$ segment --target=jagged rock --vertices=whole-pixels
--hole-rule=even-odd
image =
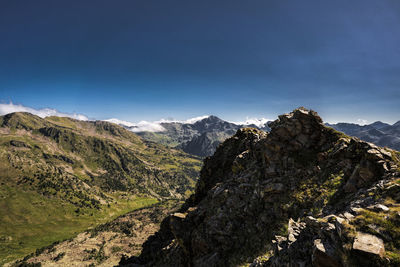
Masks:
[[[349,220],[353,219],[354,217],[355,216],[350,213],[346,211],[346,212],[343,213],[343,217]]]
[[[314,245],[312,257],[312,262],[313,266],[320,267],[338,267],[342,265],[338,262],[336,255],[335,257],[335,255],[333,246],[332,246],[327,243],[324,244],[321,239],[318,239],[314,240]]]
[[[388,212],[390,210],[387,206],[380,204],[374,204],[376,205],[372,205],[368,207],[368,209],[380,212],[380,211],[383,212]]]
[[[296,222],[291,218],[289,219],[288,228],[288,240],[290,243],[295,242],[302,229],[306,226],[306,224],[301,222]]]
[[[365,233],[359,232],[357,232],[353,245],[353,250],[355,250],[361,252],[367,256],[378,256],[382,258],[385,254],[385,250],[383,240],[373,235]]]
[[[173,216],[167,227],[162,227],[158,236],[165,236],[156,242],[146,242],[139,258],[142,263],[155,266],[235,266],[250,262],[255,266],[309,266],[313,264],[317,266],[351,266],[356,259],[353,251],[354,233],[367,225],[363,216],[365,208],[375,203],[376,196],[385,197],[387,188],[394,180],[399,178],[397,173],[384,168],[384,164],[392,166],[393,160],[380,152],[380,148],[354,138],[349,137],[323,125],[320,117],[314,112],[300,107],[289,114],[282,115],[270,124],[271,130],[268,134],[258,130],[249,128],[238,130],[236,134],[220,145],[213,156],[206,159],[194,194],[182,207],[181,212],[184,216]],[[397,189],[391,189],[392,195],[396,195]],[[265,256],[266,251],[272,251],[272,255]]]

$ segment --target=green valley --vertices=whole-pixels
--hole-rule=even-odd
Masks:
[[[44,119],[28,113],[13,113],[0,117],[0,264],[22,257],[54,242],[74,237],[77,233],[105,222],[133,210],[153,204],[164,199],[182,199],[192,192],[201,166],[200,160],[181,151],[143,140],[132,132],[112,123],[96,121],[80,121],[68,118],[50,117]]]

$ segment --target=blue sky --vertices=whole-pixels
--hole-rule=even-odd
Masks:
[[[1,0],[0,5],[0,101],[6,103],[10,101],[37,109],[48,107],[69,113],[78,112],[97,119],[117,118],[132,121],[166,118],[184,119],[207,114],[214,114],[228,120],[242,120],[248,117],[274,117],[301,105],[317,110],[327,122],[360,120],[394,122],[400,119],[400,0],[360,0],[346,1],[304,0],[201,1],[107,0],[66,1],[40,0]]]

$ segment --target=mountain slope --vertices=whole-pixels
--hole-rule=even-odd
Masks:
[[[231,136],[231,135],[225,132],[221,131],[213,131],[209,132],[205,132],[198,136],[194,136],[191,140],[185,143],[177,146],[187,153],[197,155],[201,157],[205,157],[213,154],[220,143],[221,143]]]
[[[362,126],[355,124],[348,123],[328,124],[327,125],[339,131],[341,131],[349,135],[357,137],[368,142],[371,142],[377,145],[382,146],[386,146],[393,149],[400,150],[400,121],[392,125],[378,121],[371,124]]]
[[[159,132],[137,132],[140,136],[147,140],[179,148],[188,153],[202,157],[210,156],[214,153],[217,146],[222,142],[235,133],[239,129],[246,126],[250,126],[257,127],[254,125],[241,125],[225,121],[215,116],[212,115],[192,123],[168,122],[159,123],[166,130]],[[261,126],[263,130],[269,130],[269,128],[266,124]]]
[[[179,201],[168,200],[170,201],[160,202],[149,207],[142,208],[123,215],[110,222],[96,226],[95,228],[82,232],[74,238],[69,239],[62,242],[56,242],[53,244],[37,250],[23,259],[13,263],[17,265],[41,264],[41,266],[88,266],[92,265],[113,266],[117,265],[122,257],[136,255],[140,254],[142,243],[151,235],[158,230],[161,220],[178,207]]]
[[[315,112],[301,108],[282,116],[271,124],[271,133],[249,128],[240,130],[220,146],[212,157],[206,159],[194,194],[179,211],[163,220],[160,231],[146,241],[141,256],[121,261],[121,265],[133,263],[151,266],[237,266],[247,263],[253,266],[380,266],[387,265],[398,266],[400,257],[400,230],[399,225],[400,197],[400,156],[398,152],[386,149],[352,138],[323,125],[322,120]]]
[[[92,122],[80,121],[68,118],[50,117],[44,119],[28,113],[13,113],[0,117],[0,248],[0,257],[27,254],[37,248],[63,238],[70,237],[74,232],[79,231],[117,215],[145,205],[151,204],[162,198],[183,198],[193,188],[201,162],[197,158],[176,150],[145,141],[133,133],[115,124],[98,121]]]

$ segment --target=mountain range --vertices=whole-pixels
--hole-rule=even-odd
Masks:
[[[239,129],[245,127],[255,127],[259,129],[268,131],[269,129],[267,122],[262,121],[256,125],[254,124],[239,124],[226,121],[212,115],[210,116],[200,117],[196,120],[190,120],[186,122],[175,122],[161,121],[159,124],[161,130],[149,131],[138,131],[138,127],[119,121],[120,125],[134,132],[145,139],[148,140],[165,145],[178,148],[188,153],[202,157],[210,156],[214,153],[218,145],[232,135]]]
[[[215,151],[219,144],[235,133],[239,129],[245,127],[253,127],[265,131],[271,130],[268,125],[271,121],[265,121],[255,124],[240,124],[225,121],[215,116],[207,116],[193,122],[159,122],[159,130],[145,131],[138,131],[137,126],[129,126],[129,124],[119,123],[124,127],[135,132],[140,136],[147,140],[173,147],[179,148],[188,153],[202,157],[211,156]],[[400,150],[400,120],[392,125],[378,121],[368,125],[361,125],[349,123],[325,124],[328,126],[352,136],[357,137],[363,140],[374,143],[380,146],[386,146],[393,149]]]
[[[51,266],[59,264],[94,265],[116,264],[120,259],[120,265],[171,266],[341,266],[398,266],[400,262],[400,222],[399,218],[400,206],[400,155],[398,151],[380,147],[364,141],[383,142],[392,146],[398,145],[398,123],[391,125],[379,122],[363,126],[352,124],[324,124],[316,112],[300,108],[280,116],[273,122],[248,125],[224,121],[215,116],[208,116],[185,122],[164,121],[152,126],[154,131],[139,131],[136,125],[118,125],[103,121],[83,121],[70,118],[51,116],[43,118],[24,112],[11,113],[0,117],[0,264],[10,263],[6,266],[35,266],[41,262]]]
[[[386,146],[393,149],[400,150],[400,120],[392,125],[378,121],[367,125],[361,125],[349,123],[325,124],[328,126],[332,127],[349,135],[357,137],[365,141],[373,143],[380,146]]]

